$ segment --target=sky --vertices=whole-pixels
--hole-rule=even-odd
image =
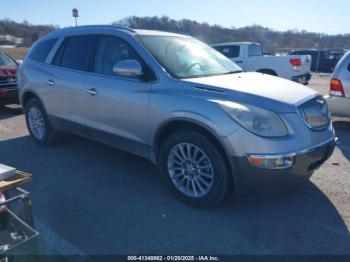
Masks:
[[[0,0],[1,5],[0,12],[0,19],[9,18],[18,22],[25,20],[32,24],[52,24],[65,27],[74,25],[71,10],[77,7],[80,16],[78,20],[79,25],[94,24],[109,24],[125,17],[133,15],[140,16],[166,15],[175,19],[185,18],[211,24],[216,24],[228,27],[240,27],[257,24],[276,30],[283,31],[291,29],[295,29],[332,34],[343,34],[350,33],[350,0],[238,0],[167,0],[43,0]]]

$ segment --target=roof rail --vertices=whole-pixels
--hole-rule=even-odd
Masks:
[[[72,27],[68,27],[60,29],[57,30],[49,33],[48,35],[54,34],[59,32],[72,31],[82,29],[99,29],[97,28],[106,29],[118,29],[127,31],[135,33],[135,30],[128,27],[123,26],[119,25],[114,25],[114,24],[112,25],[87,25]]]
[[[136,32],[134,29],[124,26],[116,24],[113,24],[111,25],[119,29],[126,30],[132,32]]]

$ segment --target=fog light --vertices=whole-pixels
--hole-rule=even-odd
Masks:
[[[287,169],[292,167],[293,163],[293,157],[289,156],[274,157],[272,156],[249,156],[248,159],[251,164],[256,167],[267,169]]]

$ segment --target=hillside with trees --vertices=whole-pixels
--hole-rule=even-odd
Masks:
[[[118,21],[114,23],[137,29],[152,29],[180,33],[194,36],[208,43],[243,41],[249,41],[261,43],[265,50],[274,50],[292,48],[319,48],[342,49],[350,49],[350,33],[345,35],[329,35],[321,33],[312,33],[304,31],[292,30],[283,32],[277,31],[257,25],[249,26],[241,28],[226,28],[219,25],[210,25],[207,23],[201,23],[191,20],[185,19],[179,20],[175,20],[165,16],[141,17],[131,16]]]
[[[112,24],[118,24],[138,29],[141,28],[175,32],[194,36],[208,43],[240,41],[251,41],[261,43],[266,51],[271,50],[276,50],[292,48],[319,48],[342,49],[350,49],[350,33],[345,35],[329,35],[321,33],[314,33],[296,30],[292,30],[283,32],[274,30],[258,25],[249,26],[240,28],[231,27],[230,29],[219,25],[211,25],[207,23],[201,23],[187,19],[175,20],[165,16],[142,17],[130,16],[116,22]],[[51,31],[58,29],[58,26],[50,25],[32,25],[25,21],[20,24],[9,19],[0,20],[0,35],[10,35],[16,37],[23,38],[23,47],[30,47],[34,41]]]
[[[57,29],[58,27],[59,26],[47,25],[32,25],[25,21],[21,23],[18,23],[13,21],[9,19],[2,19],[4,20],[0,20],[0,35],[9,35],[15,37],[22,38],[23,40],[23,46],[27,47],[31,46],[33,42],[34,42],[42,36],[43,36],[52,31]],[[12,44],[10,43],[2,43],[5,44]]]

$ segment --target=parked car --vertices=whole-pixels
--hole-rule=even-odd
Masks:
[[[312,59],[311,71],[316,72],[327,73],[331,73],[333,72],[336,65],[341,57],[339,52],[335,53],[326,50],[306,49],[304,50],[294,50],[289,53],[292,55],[309,55],[313,58]]]
[[[311,64],[311,57],[309,56],[294,55],[290,56],[263,56],[263,52],[261,47],[258,43],[244,42],[236,42],[232,43],[223,43],[211,45],[214,48],[229,58],[246,71],[254,71],[275,76],[277,76],[303,84],[308,84],[311,78],[310,70]]]
[[[33,139],[40,145],[47,145],[54,142],[60,132],[69,132],[108,144],[143,157],[158,165],[167,183],[177,197],[189,204],[202,207],[213,206],[221,201],[231,187],[238,193],[253,194],[280,190],[308,177],[326,161],[333,151],[335,139],[326,104],[321,96],[311,89],[284,79],[257,73],[245,73],[233,62],[209,46],[191,37],[170,33],[142,30],[136,30],[115,26],[84,26],[56,31],[39,40],[32,48],[18,71],[20,102],[24,109],[28,128]]]
[[[326,98],[331,113],[337,116],[350,117],[350,51],[348,51],[339,62],[332,76],[330,84],[330,96]]]
[[[16,76],[17,70],[17,63],[10,57],[4,53],[0,51],[0,105],[4,105],[9,104],[18,103],[17,80]]]

